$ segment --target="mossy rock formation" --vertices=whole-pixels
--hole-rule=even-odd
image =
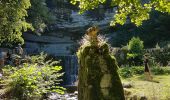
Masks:
[[[84,39],[86,40],[79,49],[77,53],[79,60],[80,67],[79,68],[79,73],[78,77],[79,81],[78,86],[78,100],[125,100],[124,95],[123,87],[117,71],[118,67],[116,61],[114,57],[110,55],[109,48],[108,44],[102,40],[99,36],[95,39],[97,39],[97,43],[93,44],[94,41],[94,39],[92,43],[91,40],[92,38],[88,35],[86,35]]]

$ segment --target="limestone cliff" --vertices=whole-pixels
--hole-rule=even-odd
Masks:
[[[34,52],[39,52],[44,51],[51,54],[60,55],[66,55],[71,54],[70,49],[74,48],[78,42],[77,42],[84,33],[86,28],[92,25],[98,25],[102,31],[103,30],[108,29],[109,25],[109,23],[113,17],[113,14],[114,10],[109,8],[105,8],[104,6],[101,6],[95,10],[89,11],[83,14],[82,15],[78,14],[78,9],[73,6],[69,3],[69,0],[56,0],[56,3],[48,2],[47,3],[52,12],[54,13],[56,17],[56,22],[55,20],[54,24],[47,26],[46,32],[41,35],[43,36],[38,36],[35,34],[25,33],[23,36],[25,40],[25,45],[27,49],[27,51]],[[75,51],[77,50],[72,50]]]

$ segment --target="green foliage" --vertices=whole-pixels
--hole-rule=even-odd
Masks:
[[[169,61],[170,63],[170,48],[156,48],[152,50],[148,50],[148,54],[149,52],[150,54],[154,59],[155,62],[158,63],[163,66],[167,66],[168,64]]]
[[[129,40],[130,39],[134,36],[139,38],[144,41],[144,43],[145,47],[150,48],[154,48],[157,42],[161,47],[162,47],[168,44],[168,41],[170,41],[170,33],[169,35],[170,28],[168,27],[170,24],[170,15],[169,15],[166,13],[161,13],[157,11],[153,11],[150,13],[150,17],[152,17],[148,20],[143,22],[143,24],[141,26],[137,27],[130,23],[122,26],[118,25],[115,27],[114,28],[114,32],[111,31],[106,33],[109,33],[110,35],[114,34],[117,36],[113,37],[112,36],[111,43],[112,41],[112,46],[117,47],[121,47],[121,45],[126,45]],[[163,46],[162,44],[163,42]]]
[[[119,73],[121,77],[125,78],[129,78],[133,76],[134,75],[140,75],[144,73],[144,67],[140,66],[134,66],[132,67],[124,67],[119,69]]]
[[[123,89],[120,78],[117,71],[118,69],[117,63],[115,57],[110,55],[109,45],[99,36],[97,38],[98,42],[94,45],[92,40],[89,39],[88,36],[85,36],[82,41],[82,44],[77,53],[78,58],[80,67],[79,71],[79,75],[78,91],[79,92],[78,99],[81,100],[124,100],[124,94]],[[103,93],[105,92],[109,92],[107,94]],[[104,91],[101,89],[106,88]],[[89,88],[89,87],[94,87],[90,89]]]
[[[47,6],[46,1],[48,0],[30,0],[31,4],[31,8],[28,10],[28,14],[27,21],[31,23],[32,23],[32,24],[34,28],[36,33],[42,33],[47,25],[48,24],[53,23],[55,20],[55,18],[53,14],[52,14]]]
[[[117,61],[119,66],[124,65],[128,64],[127,63],[127,55],[128,51],[127,46],[123,46],[122,48],[115,48],[112,50],[111,51],[112,55],[114,55],[116,59],[116,61]]]
[[[22,37],[22,32],[28,31],[28,29],[34,30],[35,29],[34,33],[40,33],[44,31],[45,27],[49,24],[53,23],[55,19],[54,15],[49,11],[49,9],[46,4],[46,0],[0,0],[0,23],[1,21],[0,28],[0,45],[11,46],[15,44],[15,43],[19,43],[23,44],[24,42],[23,38]],[[28,9],[28,13],[27,11]]]
[[[64,74],[60,72],[62,68],[61,66],[55,66],[56,63],[50,60],[51,61],[45,61],[41,60],[38,62],[34,62],[36,61],[42,57],[41,55],[39,56],[37,56],[37,60],[33,57],[34,58],[32,62],[34,63],[26,63],[20,66],[22,68],[11,67],[13,66],[7,66],[3,69],[4,73],[3,79],[1,80],[1,84],[7,84],[3,87],[5,91],[5,93],[0,93],[3,94],[10,93],[10,94],[9,98],[12,99],[16,98],[21,99],[25,99],[29,100],[33,98],[41,98],[43,95],[44,94],[51,92],[55,92],[57,93],[64,94],[64,92],[65,88],[58,86],[60,83],[61,79],[58,79]]]
[[[22,36],[22,32],[27,31],[27,29],[32,29],[32,28],[31,24],[30,24],[25,21],[25,17],[28,16],[27,13],[27,9],[31,6],[30,1],[31,0],[0,0],[0,23],[1,21],[0,28],[0,44],[4,43],[2,42],[13,43],[13,42],[15,43],[19,42],[23,44],[24,42],[24,41],[21,36]]]
[[[144,66],[134,66],[130,67],[124,66],[120,68],[119,71],[119,75],[123,78],[129,78],[134,76],[135,75],[140,75],[144,74]],[[157,66],[151,68],[151,72],[155,75],[163,75],[170,74],[170,67],[155,67]]]
[[[144,47],[142,39],[141,41],[139,37],[134,37],[129,41],[128,45],[128,49],[131,53],[136,54],[141,54],[143,50]]]
[[[151,9],[154,9],[161,12],[166,12],[170,13],[170,2],[167,0],[152,0],[149,2],[145,2],[138,0],[111,0],[109,5],[107,6],[117,7],[116,11],[117,10],[115,15],[113,21],[111,21],[110,25],[113,26],[117,23],[122,25],[126,23],[127,19],[130,18],[130,21],[138,26],[142,24],[142,21],[149,19],[149,14],[151,11]],[[85,12],[87,10],[93,9],[98,7],[99,5],[107,3],[105,2],[110,0],[71,0],[72,5],[73,4],[77,4],[78,1],[79,3],[80,13]]]
[[[161,75],[170,74],[170,68],[168,67],[153,67],[151,71],[156,75]]]
[[[46,54],[43,52],[41,52],[40,55],[32,55],[31,58],[31,63],[35,64],[36,63],[40,64],[44,64],[46,57],[47,59],[47,54]]]
[[[144,47],[142,39],[141,41],[139,37],[135,38],[137,37],[133,37],[129,42],[127,46],[128,46],[128,50],[129,52],[127,54],[127,59],[129,60],[129,64],[132,65],[132,64],[135,65],[140,65],[142,62],[143,49]]]
[[[122,65],[127,65],[129,64],[130,66],[134,65],[132,66],[142,65],[143,59],[142,60],[143,56],[143,51],[144,51],[143,47],[144,49],[143,41],[142,41],[138,38],[133,37],[129,42],[127,46],[123,46],[122,48],[116,50],[116,49],[112,51],[115,56],[117,60],[119,65],[121,66]]]
[[[124,78],[128,78],[133,76],[132,71],[131,72],[130,68],[126,67],[127,68],[121,68],[119,71],[119,75]]]
[[[129,59],[134,58],[138,56],[137,54],[127,53],[127,59]]]

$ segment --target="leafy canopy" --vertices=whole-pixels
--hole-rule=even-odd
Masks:
[[[107,2],[110,2],[108,6],[111,6],[117,8],[116,11],[116,15],[115,13],[114,18],[111,22],[110,25],[113,26],[117,23],[122,25],[126,23],[127,19],[130,18],[130,21],[138,26],[142,24],[142,21],[149,19],[149,14],[153,8],[154,9],[157,10],[157,11],[170,13],[170,1],[168,0],[135,0],[71,0],[71,3],[74,4],[79,4],[80,12],[81,13],[82,13],[88,10],[97,8],[99,5],[104,4]]]
[[[31,4],[31,6],[29,10],[28,11],[28,16],[26,20],[30,23],[32,23],[33,26],[35,30],[33,31],[36,33],[40,33],[44,32],[44,30],[48,24],[54,23],[55,21],[55,16],[51,13],[49,8],[47,6],[46,1],[48,0],[30,0]]]
[[[23,43],[24,41],[21,36],[23,31],[27,31],[27,29],[32,28],[32,25],[26,22],[25,20],[25,16],[27,16],[27,9],[31,6],[30,1],[31,0],[0,0],[0,44],[4,42],[4,41],[8,43],[11,42],[19,42]]]
[[[129,41],[128,46],[128,50],[133,53],[139,54],[143,51],[144,45],[143,46],[143,41],[139,39],[141,38],[138,37],[134,37]]]

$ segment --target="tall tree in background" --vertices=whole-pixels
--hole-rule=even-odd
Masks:
[[[154,9],[157,10],[157,11],[170,13],[170,1],[168,0],[71,0],[72,5],[73,4],[77,4],[79,2],[80,13],[84,12],[84,11],[96,8],[100,5],[105,3],[109,4],[113,7],[117,8],[116,10],[116,14],[114,15],[114,19],[110,22],[111,26],[113,26],[117,23],[122,25],[126,23],[128,18],[133,23],[134,23],[138,26],[142,24],[142,21],[149,19],[149,14],[153,8]],[[107,3],[108,2],[110,3]]]
[[[34,32],[37,33],[42,33],[47,25],[52,23],[53,21],[54,23],[55,17],[50,11],[48,7],[47,8],[46,0],[30,0],[31,2],[31,7],[28,11],[28,15],[27,20],[30,24],[31,22],[35,30]]]
[[[5,41],[7,43],[18,42],[23,43],[24,41],[21,36],[23,31],[27,31],[27,29],[33,28],[31,27],[33,26],[25,21],[25,17],[29,15],[27,15],[27,10],[31,5],[30,0],[0,0],[0,44],[1,44]]]

